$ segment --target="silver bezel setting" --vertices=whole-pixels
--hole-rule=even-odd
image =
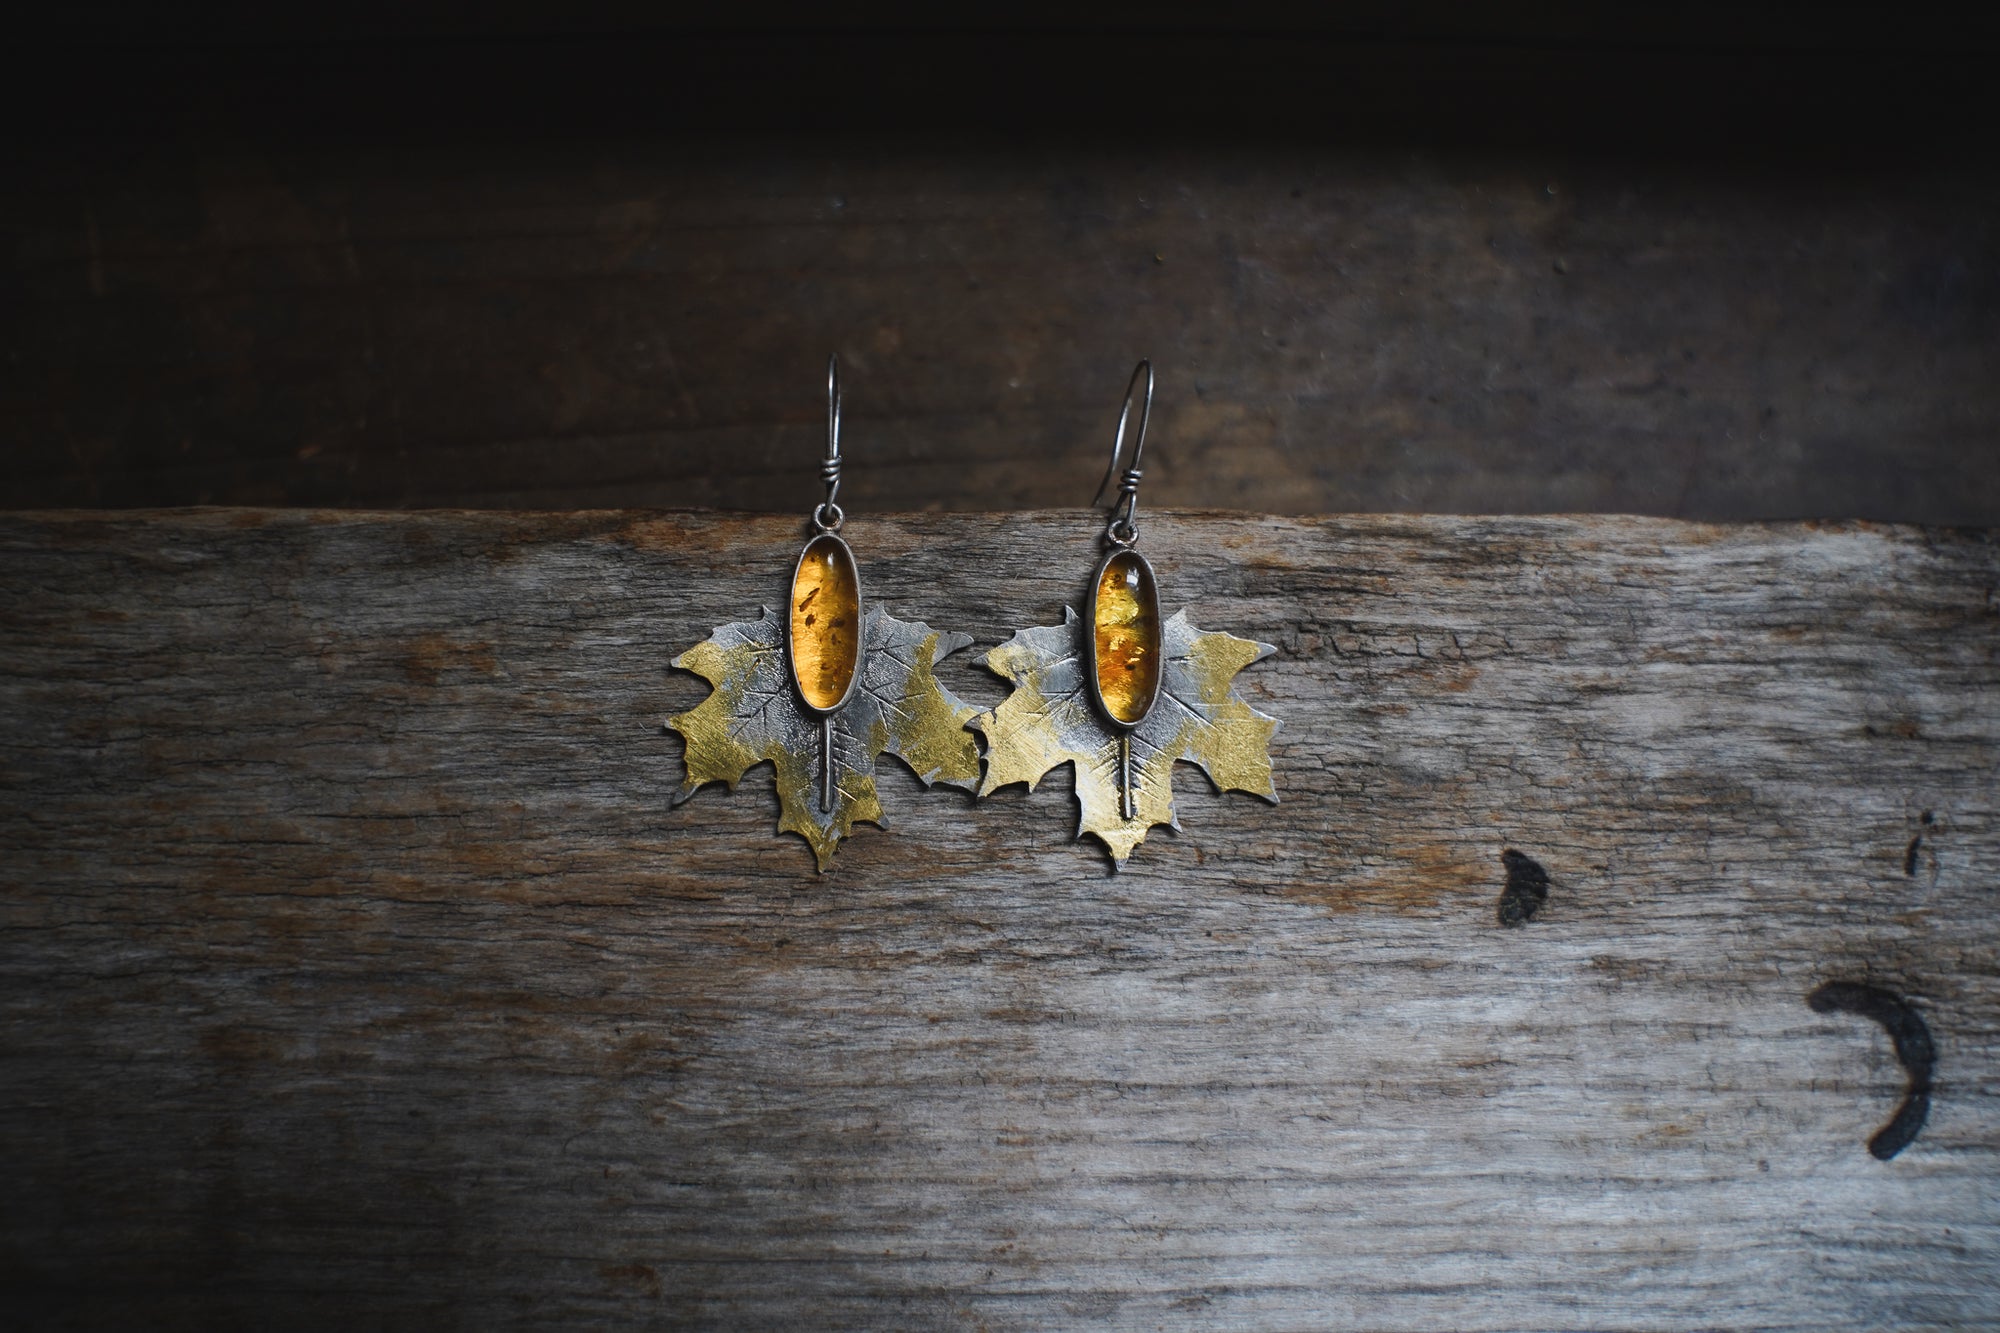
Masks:
[[[786,598],[784,620],[787,675],[798,703],[810,715],[817,718],[831,717],[845,707],[858,687],[863,674],[866,650],[866,613],[860,569],[850,546],[834,531],[817,532],[801,549],[796,559]],[[798,677],[795,647],[793,637],[794,598],[803,564],[809,553],[824,542],[840,548],[852,574],[855,592],[857,623],[853,668],[847,688],[839,700],[831,706],[823,708],[813,705],[806,697]]]
[[[1084,633],[1086,645],[1086,680],[1090,697],[1100,718],[1117,731],[1128,733],[1143,724],[1156,705],[1164,672],[1156,668],[1153,675],[1153,687],[1137,717],[1129,722],[1121,721],[1111,711],[1102,696],[1098,671],[1096,626],[1098,597],[1105,571],[1113,561],[1125,557],[1137,561],[1144,574],[1150,594],[1152,617],[1160,641],[1154,651],[1162,651],[1164,643],[1157,575],[1149,561],[1140,553],[1128,546],[1116,546],[1105,554],[1093,571],[1087,600]]]

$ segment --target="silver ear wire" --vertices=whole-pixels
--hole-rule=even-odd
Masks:
[[[822,476],[827,488],[824,501],[813,511],[812,521],[821,532],[838,531],[844,520],[844,513],[836,501],[840,486],[842,462],[839,439],[841,407],[837,353],[829,355],[827,370],[828,396],[828,432],[826,452],[821,467]]]
[[[1105,532],[1106,541],[1114,547],[1130,547],[1136,540],[1136,499],[1142,472],[1140,467],[1154,386],[1154,379],[1150,359],[1142,359],[1137,365],[1129,382],[1118,423],[1110,464],[1092,503],[1093,507],[1101,500],[1114,475],[1118,475],[1128,426],[1140,380],[1144,379],[1144,394],[1139,400],[1139,412],[1131,458],[1121,477],[1118,498],[1113,504]]]

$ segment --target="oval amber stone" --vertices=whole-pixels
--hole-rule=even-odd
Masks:
[[[851,551],[843,540],[831,534],[821,534],[806,545],[799,559],[791,591],[789,646],[792,671],[801,695],[809,707],[825,712],[845,702],[859,667],[861,651],[860,595],[858,574]]]
[[[1157,590],[1149,564],[1134,552],[1124,551],[1111,556],[1100,569],[1092,601],[1093,663],[1095,684],[1102,707],[1114,721],[1129,726],[1140,722],[1151,708],[1159,686],[1161,638]]]

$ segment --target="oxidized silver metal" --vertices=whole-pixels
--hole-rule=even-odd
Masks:
[[[1128,820],[1137,817],[1130,733],[1147,719],[1158,697],[1165,670],[1155,666],[1153,686],[1138,716],[1128,723],[1116,717],[1102,696],[1097,657],[1097,604],[1103,576],[1110,563],[1127,553],[1143,567],[1148,588],[1152,623],[1158,635],[1161,623],[1157,578],[1147,559],[1132,549],[1136,541],[1137,493],[1142,476],[1141,463],[1155,380],[1149,359],[1140,359],[1129,382],[1116,429],[1113,452],[1104,477],[1092,502],[1095,506],[1118,472],[1135,397],[1142,375],[1144,383],[1131,458],[1120,479],[1119,495],[1112,506],[1103,537],[1108,550],[1093,572],[1082,633],[1088,653],[1087,687],[1097,715],[1119,735],[1119,787],[1121,816]]]

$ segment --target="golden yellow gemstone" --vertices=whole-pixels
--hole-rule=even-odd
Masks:
[[[862,644],[859,581],[851,551],[842,539],[825,533],[809,542],[800,557],[791,592],[789,649],[794,676],[805,702],[814,709],[829,710],[844,702],[859,665]]]
[[[1147,714],[1157,693],[1160,671],[1160,630],[1158,596],[1150,568],[1142,558],[1129,551],[1116,554],[1101,568],[1093,600],[1094,666],[1099,696],[1107,713],[1118,722],[1133,726]]]

